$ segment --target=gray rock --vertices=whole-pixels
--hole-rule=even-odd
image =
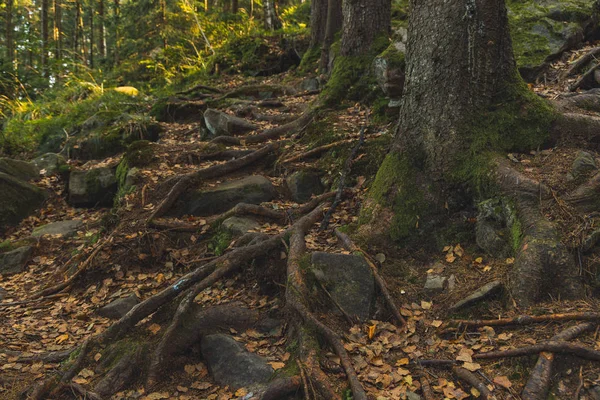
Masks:
[[[39,177],[39,172],[35,165],[29,162],[18,160],[11,159],[7,158],[0,158],[0,172],[7,174],[19,179],[26,181]]]
[[[274,371],[264,358],[258,355],[248,352],[229,335],[219,334],[205,336],[201,342],[201,347],[202,355],[213,378],[219,385],[228,385],[234,389],[243,388],[248,388],[267,383],[271,377]]]
[[[8,225],[16,224],[29,215],[42,205],[46,197],[43,191],[37,187],[10,175],[0,172],[0,232]]]
[[[299,203],[303,203],[309,201],[313,195],[317,195],[323,193],[324,187],[318,174],[310,171],[297,171],[286,178],[286,184],[290,192],[292,200]]]
[[[214,109],[207,109],[204,114],[204,118],[207,129],[215,136],[228,136],[239,135],[256,130],[258,127],[244,119],[233,116]]]
[[[135,185],[140,181],[141,177],[141,172],[139,168],[135,167],[129,169],[126,176],[125,183],[125,187],[131,187]]]
[[[404,48],[400,45],[391,44],[389,49],[374,59],[373,64],[373,69],[374,75],[379,85],[386,95],[391,98],[396,99],[401,98],[405,80],[405,74],[404,51],[400,51],[399,48]]]
[[[114,197],[117,191],[118,186],[115,171],[110,168],[103,167],[93,169],[86,171],[72,171],[70,175],[69,184],[69,203],[77,207],[112,206]]]
[[[118,299],[113,301],[107,305],[97,310],[97,314],[104,317],[112,319],[120,319],[125,315],[136,305],[140,302],[138,298],[134,293],[128,297]]]
[[[34,229],[31,235],[33,237],[40,237],[44,235],[60,235],[64,237],[70,237],[77,233],[77,231],[83,224],[81,220],[67,220],[55,222],[38,227]]]
[[[263,202],[272,200],[276,196],[277,192],[271,182],[266,177],[253,175],[242,179],[230,182],[224,183],[212,189],[204,191],[195,191],[189,194],[184,201],[184,206],[182,209],[182,214],[202,216],[207,216],[221,213],[227,211],[242,202],[253,204],[259,204]]]
[[[600,229],[596,229],[587,236],[586,237],[583,241],[582,245],[581,246],[581,250],[583,253],[587,253],[591,251],[597,245],[600,240]]]
[[[511,238],[511,228],[516,221],[516,212],[510,204],[506,203],[499,199],[492,199],[480,203],[478,206],[479,212],[477,217],[476,232],[476,242],[479,247],[492,257],[501,258],[509,257],[512,253]]]
[[[313,77],[314,78],[308,78],[304,80],[300,83],[300,89],[304,91],[314,91],[319,89],[320,85],[319,81],[318,79]]]
[[[447,282],[447,278],[443,276],[435,274],[427,274],[426,281],[424,285],[424,289],[431,294],[439,293],[443,291],[446,287]]]
[[[238,217],[234,216],[227,219],[222,223],[222,227],[227,230],[231,232],[235,236],[241,236],[245,234],[249,231],[261,226],[255,220],[248,218]]]
[[[358,317],[361,320],[367,320],[370,316],[374,301],[375,287],[374,277],[368,264],[363,257],[352,255],[325,253],[327,252],[314,252],[311,259],[312,265],[315,275],[328,290],[333,298],[337,301],[347,314]],[[337,312],[336,306],[332,303],[330,308],[331,312]]]
[[[450,307],[454,310],[471,305],[496,294],[502,289],[503,285],[501,281],[493,281],[481,287],[462,300]]]
[[[24,246],[5,253],[0,254],[0,274],[5,275],[10,275],[18,273],[23,272],[26,265],[31,255],[32,251],[32,246]]]
[[[406,399],[409,400],[421,400],[421,396],[411,391],[407,391],[406,394]]]
[[[8,290],[7,292],[4,288],[0,287],[0,301],[1,301],[8,296]]]
[[[32,160],[32,163],[37,167],[39,171],[45,175],[51,175],[55,174],[59,171],[62,166],[66,165],[66,160],[61,156],[57,154],[53,153],[48,153],[43,155]]]
[[[590,153],[583,151],[579,151],[576,156],[575,160],[574,160],[572,165],[571,174],[576,178],[587,174],[592,171],[597,170],[596,162],[594,158]]]

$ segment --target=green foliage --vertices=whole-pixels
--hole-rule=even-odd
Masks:
[[[212,237],[207,246],[210,249],[214,252],[215,256],[221,256],[231,243],[232,239],[232,234],[228,231],[224,229],[219,229]]]

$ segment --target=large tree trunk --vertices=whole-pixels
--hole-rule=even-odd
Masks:
[[[312,0],[311,5],[310,23],[311,35],[310,48],[313,48],[319,46],[323,43],[325,36],[328,4],[328,0]]]
[[[549,136],[551,125],[557,114],[550,106],[528,90],[518,75],[513,55],[506,8],[503,0],[449,0],[443,3],[436,0],[411,0],[407,50],[406,79],[395,140],[378,173],[362,212],[365,223],[361,229],[363,236],[406,240],[414,237],[431,238],[450,213],[461,210],[473,197],[500,196],[508,198],[516,207],[516,217],[522,229],[512,233],[516,259],[513,275],[511,293],[518,304],[525,305],[547,298],[549,293],[562,298],[577,296],[581,291],[572,259],[557,235],[549,233],[553,228],[539,213],[539,183],[530,183],[535,190],[520,190],[527,179],[501,161],[503,152],[526,150],[542,145]]]
[[[320,61],[320,69],[325,72],[327,71],[329,62],[329,54],[331,46],[333,43],[335,35],[342,27],[343,23],[342,6],[342,0],[328,0],[327,9],[326,27],[322,45],[322,49]]]
[[[391,6],[390,0],[344,0],[342,5],[343,19],[343,28],[341,48],[341,56],[350,56],[363,54],[370,49],[372,43],[377,36],[384,33],[387,34],[390,28]]]

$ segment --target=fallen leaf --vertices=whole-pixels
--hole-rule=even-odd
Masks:
[[[444,323],[440,320],[434,320],[431,324],[431,326],[436,327],[434,328],[438,328]]]
[[[57,344],[61,344],[67,340],[68,340],[69,336],[68,334],[64,334],[59,336],[55,339],[55,341]]]
[[[509,379],[505,376],[496,376],[493,380],[494,383],[507,389],[509,389],[512,385],[512,384]]]
[[[431,309],[432,305],[432,302],[422,301],[421,302],[421,306],[424,310],[428,310]]]
[[[474,372],[480,369],[481,369],[481,365],[477,363],[469,362],[465,362],[463,365],[464,368],[472,372]]]
[[[155,323],[153,324],[151,324],[147,329],[154,335],[155,335],[161,330],[161,326]]]
[[[376,329],[376,325],[372,325],[368,327],[368,337],[370,341],[373,337],[374,337]]]
[[[281,362],[270,362],[267,364],[270,364],[272,366],[273,370],[278,370],[284,367],[285,367],[285,363]]]

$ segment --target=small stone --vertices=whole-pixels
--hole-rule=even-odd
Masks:
[[[264,358],[258,355],[247,351],[229,335],[221,334],[206,335],[201,342],[201,347],[202,355],[213,378],[219,385],[227,385],[235,389],[243,387],[247,388],[267,383],[271,377],[274,371]]]
[[[455,289],[456,285],[456,277],[453,273],[448,279],[448,290],[452,291]]]
[[[40,237],[44,235],[60,235],[64,237],[70,237],[77,233],[77,231],[83,224],[81,220],[67,220],[55,222],[38,227],[34,229],[31,235],[33,237]]]
[[[478,289],[462,300],[458,302],[450,308],[454,310],[471,305],[487,298],[495,294],[501,290],[503,286],[502,281],[493,281]]]
[[[307,78],[300,83],[300,89],[304,91],[313,91],[318,90],[320,86],[319,81],[317,78]]]
[[[576,156],[575,160],[573,162],[571,170],[571,174],[576,178],[584,175],[591,171],[597,170],[597,166],[594,157],[590,153],[583,151],[579,151]]]
[[[227,219],[222,223],[222,227],[227,230],[231,232],[235,236],[241,236],[247,233],[248,231],[256,229],[261,226],[255,220],[248,218],[238,217],[234,216]]]
[[[447,282],[447,278],[443,276],[434,274],[428,274],[424,287],[425,290],[429,292],[436,293],[442,292],[445,288]]]
[[[60,171],[61,167],[67,165],[64,157],[54,153],[48,153],[36,158],[32,162],[44,176],[53,175]]]
[[[118,299],[113,301],[107,305],[97,310],[97,314],[104,317],[112,319],[120,319],[125,315],[136,305],[140,302],[138,298],[134,293],[128,297]]]
[[[0,254],[0,274],[5,275],[10,275],[18,273],[23,272],[33,250],[31,246],[24,246],[5,253]]]
[[[304,203],[310,200],[313,195],[317,195],[323,193],[324,187],[318,174],[308,171],[297,171],[286,178],[286,184],[290,192],[292,200],[299,203]]]
[[[117,181],[115,171],[110,168],[102,167],[84,171],[72,171],[70,175],[69,184],[69,203],[77,207],[112,206],[114,197],[117,191]]]
[[[126,176],[125,183],[125,187],[131,187],[137,184],[141,178],[141,172],[139,168],[135,167],[134,167],[130,169],[129,169]]]
[[[407,391],[406,394],[406,399],[409,400],[421,400],[421,396],[411,391]]]
[[[222,136],[220,135],[228,136],[239,135],[256,130],[258,127],[244,119],[230,115],[214,109],[207,109],[204,113],[204,119],[207,129],[215,136]]]

